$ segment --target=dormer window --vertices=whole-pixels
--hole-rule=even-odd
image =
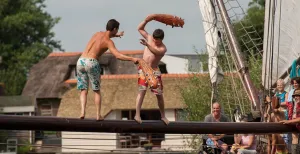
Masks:
[[[111,74],[110,73],[109,69],[107,65],[101,65],[101,73],[100,71],[101,75]]]
[[[69,68],[70,72],[69,73],[69,79],[76,79],[77,74],[76,69],[76,65],[70,65]]]

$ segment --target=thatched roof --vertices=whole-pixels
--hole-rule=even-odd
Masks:
[[[64,81],[68,79],[72,71],[72,70],[81,54],[81,52],[67,52],[65,53],[52,53],[47,57],[36,64],[31,68],[28,80],[23,90],[22,95],[29,96],[33,96],[37,98],[60,98],[64,92],[64,84],[63,86]],[[126,61],[122,61],[118,60],[109,52],[102,56],[99,60],[100,64],[108,67],[110,74],[136,74],[136,66],[132,62]],[[141,57],[143,50],[138,50],[136,51],[122,51],[123,54],[134,57]]]
[[[114,110],[131,110],[135,109],[135,101],[138,93],[137,84],[137,75],[110,75],[108,76],[102,76],[101,87],[102,98],[102,102],[101,115],[104,116]],[[188,82],[187,77],[191,75],[184,74],[180,75],[172,74],[164,74],[163,77],[164,92],[165,106],[166,109],[177,109],[186,108],[181,96],[179,87],[187,86]],[[57,116],[62,117],[78,117],[80,113],[80,107],[79,92],[76,88],[76,80],[66,82],[75,86],[64,94],[61,101]],[[143,103],[142,109],[158,109],[157,101],[155,96],[148,90]],[[95,109],[94,100],[94,95],[92,90],[89,90],[88,96],[88,100],[86,110],[86,118],[94,118],[96,113]]]
[[[59,98],[61,94],[62,83],[66,80],[70,67],[68,66],[71,64],[76,64],[76,62],[79,57],[80,56],[72,56],[70,57],[48,57],[45,59],[41,61],[32,67],[30,71],[29,77],[23,90],[22,95],[31,96],[33,96],[37,98]]]

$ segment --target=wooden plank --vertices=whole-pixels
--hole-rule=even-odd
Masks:
[[[246,133],[265,134],[274,133],[297,132],[296,127],[285,125],[278,123],[246,122],[248,123],[223,122],[215,123],[193,122],[172,122],[167,126],[161,121],[143,121],[143,123],[139,124],[134,121],[130,120],[111,120],[97,121],[93,119],[87,119],[83,120],[72,118],[52,117],[34,116],[0,115],[0,129],[7,130],[36,130],[59,131],[86,132],[96,132],[119,133],[156,133],[179,134],[223,134]]]

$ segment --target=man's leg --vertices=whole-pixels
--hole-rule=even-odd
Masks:
[[[97,121],[101,120],[105,120],[104,119],[101,115],[101,91],[99,90],[94,90],[94,95],[95,93],[94,98],[94,100],[96,108],[96,112],[97,118],[96,116]]]
[[[142,67],[138,67],[138,77],[139,75],[138,82],[138,90],[139,92],[136,99],[136,113],[134,119],[136,122],[141,124],[142,122],[140,115],[140,112],[143,102],[147,89],[148,85],[146,81],[146,79],[141,68]]]
[[[160,111],[161,116],[161,120],[167,125],[169,124],[169,120],[166,118],[165,113],[164,102],[164,98],[162,94],[160,95],[156,95],[158,103],[158,104]]]
[[[85,110],[87,102],[88,86],[89,82],[88,81],[88,76],[84,65],[81,64],[85,64],[86,60],[82,58],[80,58],[77,63],[76,70],[77,68],[77,89],[80,90],[80,94],[81,110],[80,119],[84,119],[85,117]]]
[[[267,137],[268,141],[267,146],[267,154],[271,154],[272,152],[272,140],[273,134],[268,134]]]
[[[167,125],[169,124],[169,120],[166,118],[165,113],[164,101],[163,92],[163,84],[161,76],[161,73],[159,69],[157,69],[155,73],[155,74],[157,77],[158,83],[159,81],[158,87],[155,89],[151,89],[152,92],[156,95],[159,108],[161,116],[161,120]]]
[[[96,119],[97,121],[101,120],[105,120],[104,119],[101,115],[101,99],[100,82],[101,82],[100,77],[101,69],[100,65],[96,59],[89,59],[88,68],[88,76],[89,76],[92,87],[92,89],[94,92],[94,101],[96,108]]]
[[[292,154],[296,154],[297,152],[298,138],[298,133],[292,133],[292,143],[291,147],[292,151]]]
[[[275,139],[276,141],[275,146],[276,144],[275,148],[276,146],[276,151],[284,151],[284,152],[288,150],[287,144],[288,146],[287,134],[274,134],[276,139]],[[279,111],[274,114],[275,116],[275,122],[280,122],[278,121],[284,120],[286,119],[285,112],[285,110],[281,108],[279,108]]]
[[[81,112],[80,119],[84,119],[85,115],[85,110],[87,101],[87,97],[88,91],[87,89],[82,89],[80,93],[80,97],[81,107]]]
[[[136,113],[134,118],[136,122],[141,123],[142,123],[141,117],[140,116],[140,112],[142,105],[146,92],[146,90],[140,90],[137,96],[136,101]]]

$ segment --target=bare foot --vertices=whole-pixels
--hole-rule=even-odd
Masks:
[[[135,115],[134,119],[137,123],[141,124],[142,122],[141,118],[136,116]]]
[[[168,125],[169,124],[169,120],[166,118],[161,118],[161,120],[165,123],[163,124]]]
[[[100,115],[98,115],[96,119],[96,121],[103,121],[105,119]]]
[[[85,114],[80,114],[82,115],[78,118],[83,119],[85,118]]]

